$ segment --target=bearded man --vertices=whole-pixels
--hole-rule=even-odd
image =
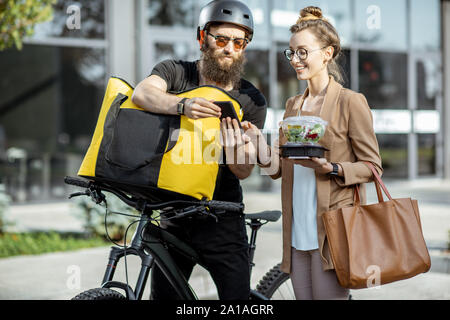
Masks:
[[[228,0],[215,0],[203,7],[200,14],[197,36],[200,45],[201,57],[198,61],[186,61],[166,60],[156,65],[152,71],[150,76],[138,84],[131,100],[139,106],[151,112],[169,114],[182,114],[193,119],[209,117],[221,117],[220,108],[212,102],[201,97],[182,99],[172,94],[188,90],[204,85],[219,87],[241,103],[243,111],[243,121],[249,121],[262,130],[266,115],[266,100],[259,90],[249,82],[241,78],[245,62],[244,50],[253,37],[253,21],[251,12],[247,6],[240,1]],[[197,251],[215,283],[221,300],[249,299],[250,290],[250,276],[247,234],[243,215],[222,214],[217,221],[213,219],[190,219],[186,221],[178,221],[166,227],[169,231],[188,243]],[[249,145],[241,133],[237,121],[229,118],[222,120],[221,126],[226,162],[220,166],[213,200],[242,202],[243,198],[239,179],[245,179],[251,174],[254,164],[229,161],[238,150],[246,152]],[[177,294],[165,278],[161,270],[155,267],[152,273],[152,283],[151,298],[156,299],[177,299]],[[191,260],[176,252],[170,253],[187,280],[195,266]]]

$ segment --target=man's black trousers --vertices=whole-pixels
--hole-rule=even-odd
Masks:
[[[165,229],[187,243],[195,249],[199,255],[202,263],[209,272],[217,288],[219,300],[245,300],[249,298],[250,290],[250,277],[248,243],[244,216],[226,213],[220,215],[218,222],[212,218],[193,218],[178,222],[174,225],[168,226]],[[155,265],[152,271],[151,296],[153,300],[170,300],[179,299],[175,291],[159,268]],[[169,249],[175,262],[188,280],[194,268],[194,262],[180,253]]]

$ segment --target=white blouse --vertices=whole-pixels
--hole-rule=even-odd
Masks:
[[[292,246],[298,250],[311,250],[318,249],[318,241],[316,215],[317,207],[317,198],[316,185],[315,170],[310,168],[295,164],[294,167],[293,192],[293,205]]]

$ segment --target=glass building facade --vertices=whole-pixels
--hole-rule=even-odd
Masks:
[[[107,80],[112,75],[117,75],[134,85],[147,76],[155,64],[167,58],[194,60],[200,56],[196,35],[197,20],[200,10],[209,0],[66,1],[60,0],[56,5],[53,21],[37,26],[34,37],[26,40],[22,51],[12,49],[0,52],[0,67],[3,75],[0,84],[0,178],[16,201],[25,201],[65,197],[65,191],[62,179],[64,175],[74,175],[89,144],[96,122]],[[268,102],[269,109],[265,129],[274,129],[281,118],[287,97],[302,93],[307,84],[298,81],[283,53],[288,46],[290,35],[289,28],[297,19],[301,8],[311,5],[318,6],[336,28],[341,38],[342,54],[339,62],[345,73],[344,86],[364,94],[373,112],[375,127],[385,170],[384,177],[410,179],[425,177],[443,177],[447,151],[444,150],[443,117],[444,110],[443,87],[442,2],[438,0],[251,0],[246,2],[253,12],[255,25],[254,39],[246,49],[247,61],[245,77],[262,91]],[[73,30],[67,27],[67,7],[72,4],[78,5],[81,15],[81,28]],[[258,183],[264,185],[265,177],[260,177]]]

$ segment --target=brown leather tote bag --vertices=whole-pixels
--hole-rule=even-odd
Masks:
[[[378,198],[378,203],[366,205],[360,203],[359,187],[355,185],[355,201],[353,206],[326,212],[322,217],[325,227],[332,259],[340,285],[346,288],[357,289],[371,287],[409,278],[428,271],[431,265],[430,257],[423,237],[417,201],[410,198],[392,199],[380,177],[371,163],[366,163],[372,170]],[[382,188],[389,200],[385,202],[380,188]]]

